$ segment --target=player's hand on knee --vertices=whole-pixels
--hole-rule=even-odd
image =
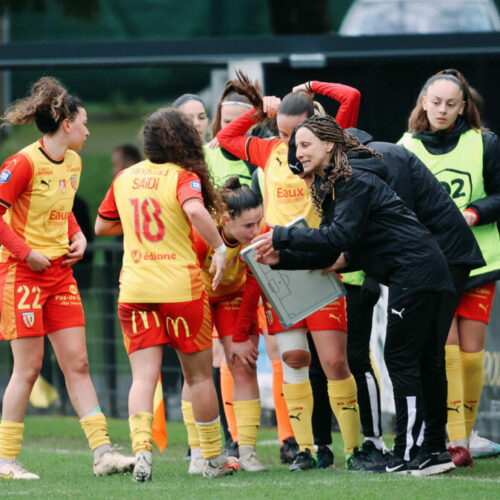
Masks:
[[[235,363],[235,358],[239,359],[246,368],[250,370],[255,368],[258,356],[258,350],[250,339],[243,342],[232,342],[231,350],[230,353],[231,363]]]
[[[215,274],[212,283],[212,289],[216,290],[221,280],[226,267],[226,253],[219,253],[215,252],[213,256],[211,265],[209,270],[210,274]]]
[[[41,253],[35,250],[31,250],[31,251],[25,259],[26,262],[30,267],[33,271],[40,272],[46,271],[51,265],[51,262],[49,258]]]

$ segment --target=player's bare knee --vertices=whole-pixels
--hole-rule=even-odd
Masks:
[[[311,362],[311,357],[310,352],[300,349],[297,349],[284,352],[282,356],[283,362],[286,363],[289,367],[298,369],[299,368],[309,367]]]
[[[40,373],[42,366],[42,360],[40,359],[24,367],[22,371],[20,370],[14,370],[13,376],[17,377],[16,378],[24,380],[24,382],[32,386],[36,381]]]

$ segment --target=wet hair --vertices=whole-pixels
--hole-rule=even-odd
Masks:
[[[225,86],[217,104],[216,110],[214,118],[212,125],[212,135],[214,138],[221,129],[221,114],[222,106],[226,103],[236,104],[240,104],[246,107],[252,107],[252,103],[250,101],[246,96],[239,93],[235,90],[234,86],[233,81],[228,81]]]
[[[35,122],[38,129],[42,134],[54,134],[59,128],[64,119],[74,120],[80,108],[83,108],[83,104],[77,96],[70,95],[60,82],[56,79],[52,77],[42,77],[32,85],[29,96],[16,101],[12,104],[5,113],[2,118],[2,126],[7,125],[30,124]]]
[[[408,123],[408,128],[411,133],[417,134],[429,129],[430,126],[426,110],[423,109],[422,102],[422,97],[427,94],[429,87],[437,81],[442,80],[453,82],[457,85],[462,93],[463,99],[465,103],[463,114],[464,119],[469,126],[474,129],[480,129],[481,127],[479,112],[472,96],[469,84],[463,75],[457,69],[447,69],[439,72],[429,78],[425,83],[420,92],[415,106],[410,115]]]
[[[203,100],[198,95],[194,94],[187,93],[182,95],[175,100],[172,104],[173,108],[177,109],[187,102],[191,101],[195,101],[200,102],[203,106],[206,111],[206,106]]]
[[[261,206],[261,200],[258,194],[246,185],[242,185],[238,177],[235,176],[228,179],[223,186],[218,192],[218,200],[219,214],[227,211],[232,219],[240,215],[243,211],[255,208]]]
[[[191,122],[181,111],[171,108],[162,108],[148,117],[142,131],[144,142],[144,154],[151,162],[159,164],[170,162],[196,174],[200,178],[205,207],[210,211],[215,212],[216,204],[216,194],[211,182],[208,168],[205,162],[201,139]]]
[[[331,169],[326,180],[323,188],[326,193],[333,193],[333,187],[336,181],[342,178],[348,180],[352,175],[352,170],[347,157],[346,152],[351,151],[363,152],[367,153],[371,156],[382,158],[381,154],[377,153],[371,148],[360,143],[357,137],[344,131],[333,117],[327,115],[323,116],[315,115],[307,119],[297,126],[296,130],[302,128],[306,128],[312,132],[320,141],[333,142],[333,147],[329,162]],[[321,213],[321,199],[315,188],[314,182],[311,191],[314,205],[319,213]]]
[[[137,147],[131,144],[125,144],[115,148],[113,152],[118,152],[122,154],[123,158],[127,161],[132,162],[132,164],[139,163],[142,159],[141,153]]]

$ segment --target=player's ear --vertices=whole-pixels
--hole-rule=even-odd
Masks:
[[[68,133],[69,132],[70,124],[71,123],[70,119],[66,118],[61,122],[61,126],[64,132]]]
[[[226,211],[222,213],[221,220],[222,223],[226,223],[230,221],[230,216],[228,212]]]

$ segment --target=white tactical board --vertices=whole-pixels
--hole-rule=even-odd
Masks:
[[[253,273],[263,291],[284,327],[288,328],[325,306],[342,297],[347,293],[341,281],[333,271],[323,276],[320,269],[311,272],[307,270],[273,270],[271,267],[255,262],[256,254],[255,248],[257,243],[244,249],[241,254]],[[288,224],[287,226],[308,227],[307,222],[301,217]]]

